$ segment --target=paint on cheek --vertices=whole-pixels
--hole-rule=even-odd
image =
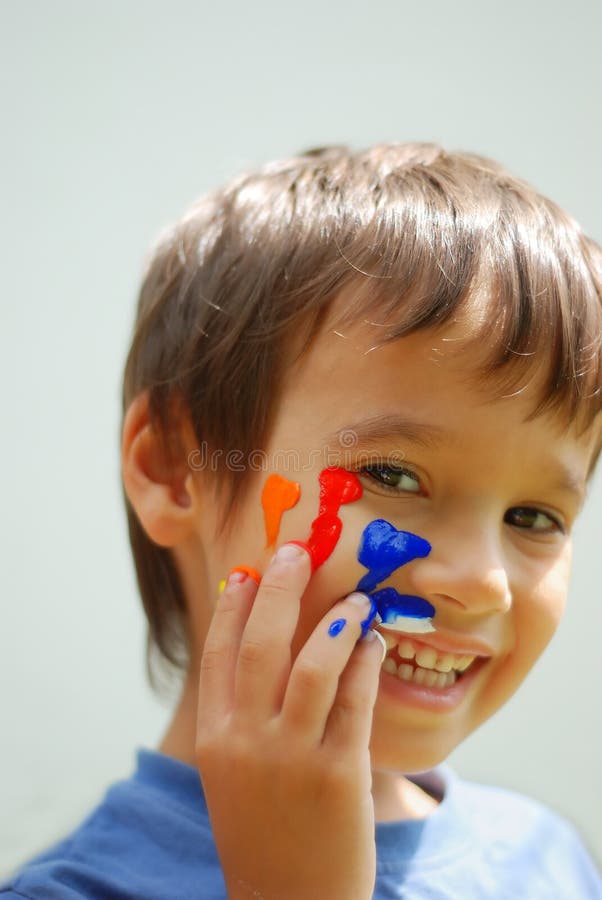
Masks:
[[[334,637],[341,633],[341,632],[345,627],[348,621],[344,618],[340,618],[332,622],[328,630],[329,636]]]
[[[300,487],[299,483],[291,481],[277,474],[272,474],[266,480],[261,497],[261,501],[263,509],[267,543],[266,548],[274,546],[278,536],[282,516],[284,512],[294,507],[300,498]]]
[[[339,539],[342,527],[342,523],[338,515],[341,505],[355,501],[361,498],[363,492],[361,484],[355,474],[338,467],[328,467],[320,472],[319,478],[320,488],[320,496],[319,513],[312,523],[307,545],[312,561],[312,570],[314,571],[325,562],[332,553]]]
[[[363,531],[358,550],[358,561],[369,570],[358,583],[356,590],[370,594],[384,625],[391,629],[416,633],[425,633],[435,630],[431,622],[436,609],[424,598],[400,594],[392,587],[376,590],[377,585],[386,579],[397,569],[415,559],[425,557],[431,552],[431,546],[428,541],[412,533],[399,530],[382,518],[369,523]]]
[[[326,561],[333,551],[338,541],[343,526],[338,514],[341,505],[360,499],[363,492],[361,484],[356,475],[338,467],[329,467],[319,472],[320,496],[318,516],[312,522],[310,534],[307,543],[299,541],[290,541],[300,545],[310,554],[313,572]],[[300,485],[275,474],[268,477],[264,486],[261,499],[263,508],[268,547],[275,543],[278,533],[283,512],[293,507],[298,501],[300,494]],[[232,571],[243,571],[259,585],[262,576],[255,569],[246,566],[237,566]]]
[[[383,625],[392,630],[407,633],[427,633],[436,630],[432,624],[432,618],[435,613],[435,608],[427,601],[420,597],[401,594],[391,587],[387,587],[372,593],[371,597],[376,604]]]
[[[431,552],[431,546],[428,541],[412,533],[398,530],[390,523],[382,519],[377,519],[369,523],[363,531],[358,551],[358,561],[369,570],[358,583],[356,590],[368,593],[374,590],[378,584],[386,579],[398,568],[417,558],[425,557]]]

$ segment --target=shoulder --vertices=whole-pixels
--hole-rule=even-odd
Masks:
[[[41,898],[68,900],[96,897],[145,898],[151,900],[176,894],[182,900],[193,896],[199,883],[207,885],[207,900],[224,896],[223,881],[198,778],[194,770],[182,771],[182,764],[145,751],[134,776],[112,786],[100,804],[71,835],[42,854],[31,860],[0,887],[0,898]]]
[[[563,840],[570,835],[577,835],[576,829],[568,820],[539,801],[512,789],[465,780],[455,775],[455,791],[465,813],[478,828],[483,837],[500,841],[507,840],[513,843],[519,843],[534,835],[545,836],[549,839]]]
[[[565,818],[542,803],[514,790],[467,781],[454,776],[454,788],[458,804],[478,841],[480,851],[492,869],[506,869],[511,866],[518,880],[536,885],[541,893],[533,896],[571,896],[602,898],[602,884],[595,866],[575,826]]]

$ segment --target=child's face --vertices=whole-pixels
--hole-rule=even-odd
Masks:
[[[415,636],[424,645],[465,648],[482,657],[456,683],[447,700],[428,688],[410,690],[398,676],[383,669],[374,718],[371,746],[374,767],[412,772],[437,764],[514,693],[552,637],[563,611],[568,583],[571,548],[570,530],[582,501],[592,449],[592,435],[582,438],[560,433],[557,422],[541,417],[525,422],[533,403],[532,385],[512,398],[494,402],[467,377],[470,359],[451,328],[442,335],[424,331],[373,350],[375,332],[366,326],[349,329],[344,337],[324,331],[300,363],[290,370],[265,456],[257,455],[256,463],[264,463],[226,535],[214,540],[210,571],[215,583],[234,565],[250,565],[263,572],[274,548],[267,550],[260,494],[267,475],[275,472],[301,485],[300,502],[283,515],[278,541],[307,540],[311,523],[318,513],[320,471],[331,464],[354,470],[367,461],[384,466],[392,459],[395,468],[384,472],[373,469],[359,473],[364,496],[341,507],[342,533],[333,553],[314,575],[303,598],[293,649],[295,655],[332,604],[354,588],[366,570],[356,559],[362,530],[376,518],[425,538],[432,546],[431,553],[396,570],[385,582],[402,593],[420,596],[435,606],[434,632]],[[359,432],[368,424],[372,436],[365,440]]]

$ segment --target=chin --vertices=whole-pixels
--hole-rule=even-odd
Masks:
[[[370,744],[371,760],[371,766],[374,771],[395,772],[410,775],[429,770],[444,762],[460,742],[460,738],[455,741],[448,736],[443,737],[433,733],[427,736],[407,733],[403,737],[397,737],[393,744],[389,735],[380,737],[373,734]]]

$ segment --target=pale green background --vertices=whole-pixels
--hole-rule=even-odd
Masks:
[[[119,382],[144,250],[155,234],[196,196],[247,166],[312,145],[344,141],[359,147],[380,140],[430,140],[494,156],[566,207],[596,239],[602,239],[601,169],[602,135],[600,116],[602,6],[597,0],[565,2],[314,2],[83,2],[4,2],[0,4],[2,227],[1,335],[2,433],[2,534],[0,664],[2,727],[0,779],[0,873],[78,822],[110,781],[129,772],[135,746],[156,744],[168,714],[149,694],[143,675],[143,621],[136,595],[121,503],[118,467]],[[600,525],[601,487],[596,488],[578,531],[576,570],[568,611],[558,636],[516,699],[456,752],[452,760],[463,775],[528,792],[566,814],[580,828],[589,847],[602,859],[599,639],[602,632]]]

